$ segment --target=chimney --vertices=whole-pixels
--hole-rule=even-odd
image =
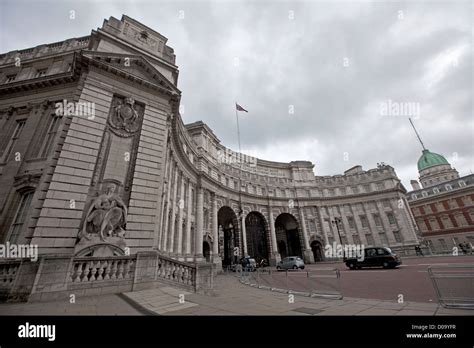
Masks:
[[[417,180],[411,180],[410,183],[413,189],[413,190],[417,191],[415,190],[419,190],[421,189],[420,185]]]

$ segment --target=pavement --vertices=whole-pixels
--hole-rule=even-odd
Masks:
[[[473,315],[473,310],[446,309],[435,303],[427,303],[406,301],[399,303],[395,300],[366,299],[349,297],[345,297],[341,300],[314,298],[297,295],[291,296],[287,294],[253,287],[242,284],[234,274],[225,274],[216,276],[214,293],[210,295],[189,292],[163,284],[158,288],[115,295],[106,295],[77,298],[75,304],[68,301],[59,301],[35,303],[8,303],[0,304],[0,315],[195,315],[199,316],[208,315],[282,315],[286,316],[297,315],[397,315]]]

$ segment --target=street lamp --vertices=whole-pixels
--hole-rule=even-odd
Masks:
[[[342,221],[341,218],[337,217],[335,217],[331,222],[332,224],[336,226],[339,238],[341,245],[342,247],[343,242],[341,236],[339,227],[339,223],[343,222]],[[345,251],[343,246],[343,257],[345,260]]]

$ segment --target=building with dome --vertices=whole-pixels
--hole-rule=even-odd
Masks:
[[[395,250],[411,252],[418,243],[414,221],[406,200],[406,191],[392,166],[382,164],[368,171],[357,165],[337,176],[315,175],[312,162],[297,160],[285,163],[249,157],[227,148],[203,121],[184,124],[179,111],[181,92],[177,87],[178,73],[174,51],[160,33],[124,15],[121,20],[111,17],[89,35],[0,55],[0,243],[37,245],[42,266],[9,264],[17,275],[22,269],[35,281],[32,293],[75,288],[93,292],[97,285],[85,286],[92,281],[113,283],[111,279],[152,279],[158,277],[183,283],[196,282],[203,263],[221,269],[245,255],[267,260],[273,265],[284,256],[301,256],[307,264],[325,259],[324,247],[335,243],[391,246]],[[42,269],[59,274],[52,285],[51,277],[33,276]],[[123,290],[132,285],[123,283]]]
[[[423,149],[422,154],[418,161],[419,182],[411,179],[412,191],[406,194],[408,201],[424,243],[433,253],[451,253],[454,247],[459,248],[460,243],[474,244],[474,174],[460,177],[457,171],[453,168],[443,155],[432,152],[425,148],[422,142]]]

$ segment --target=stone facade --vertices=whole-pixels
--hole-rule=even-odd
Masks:
[[[275,263],[283,256],[300,255],[309,263],[324,258],[323,246],[335,242],[390,246],[395,249],[410,250],[418,243],[414,222],[405,197],[406,192],[392,167],[385,165],[365,171],[359,166],[351,168],[342,175],[314,176],[312,163],[304,161],[281,163],[253,158],[227,150],[204,122],[184,124],[179,113],[180,92],[177,86],[178,72],[173,51],[162,35],[124,15],[120,21],[112,17],[88,36],[0,55],[0,241],[38,244],[40,255],[113,257],[155,251],[168,258],[186,262],[205,262],[228,265],[244,254]]]

